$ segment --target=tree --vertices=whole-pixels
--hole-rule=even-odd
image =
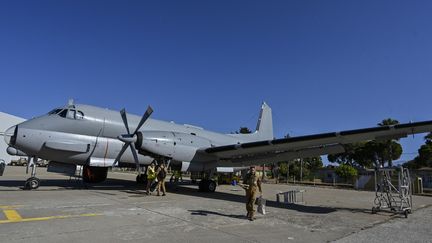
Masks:
[[[244,134],[248,134],[252,133],[250,129],[246,127],[240,127],[239,132],[237,133]]]
[[[343,145],[345,151],[344,153],[332,154],[327,156],[327,157],[330,162],[342,164],[347,164],[351,166],[358,166],[357,162],[358,164],[359,149],[361,149],[363,145],[364,147],[364,143],[354,143],[350,144],[347,144]]]
[[[378,159],[382,166],[384,166],[385,162],[387,162],[389,167],[393,166],[392,165],[392,161],[395,160],[399,159],[402,154],[403,150],[401,145],[394,139],[390,140],[386,140],[381,142],[375,141],[371,141],[372,143],[371,145],[375,147],[377,154]],[[399,121],[390,118],[386,118],[388,119],[384,119],[381,123],[378,123],[379,126],[389,126],[399,124]]]
[[[358,174],[357,170],[353,167],[349,165],[345,164],[341,164],[336,168],[335,172],[339,177],[344,178],[344,179],[347,183],[348,181],[354,179]]]
[[[432,133],[430,133],[424,137],[425,141],[425,144],[421,146],[419,150],[418,151],[419,155],[412,161],[408,162],[406,165],[410,168],[411,168],[432,167]]]
[[[310,170],[312,172],[323,167],[322,157],[312,157],[310,158],[304,158],[303,161],[303,166]]]
[[[302,170],[303,178],[308,177],[311,173],[312,172],[318,169],[323,167],[322,157],[312,157],[310,158],[302,158],[303,162],[299,159],[292,160],[287,162],[288,161],[280,162],[278,163],[280,176],[281,175],[285,177],[289,171],[289,176],[293,176],[299,179],[300,177],[301,172]],[[303,164],[303,168],[301,168],[302,166],[302,162]]]
[[[346,152],[332,155],[328,155],[328,160],[331,162],[336,162],[340,164],[346,164],[355,167],[372,167],[377,159],[381,166],[384,166],[386,162],[391,168],[392,164],[392,161],[399,159],[402,153],[402,147],[397,140],[392,139],[390,140],[378,141],[374,140],[367,142],[362,142],[343,145]],[[381,126],[387,126],[394,125],[399,123],[398,121],[390,118],[381,121],[378,125]]]
[[[278,162],[279,174],[283,176],[286,176],[288,171],[288,162]]]

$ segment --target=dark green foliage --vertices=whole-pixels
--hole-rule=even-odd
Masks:
[[[344,179],[345,179],[346,182],[353,180],[358,174],[357,170],[353,167],[349,165],[345,164],[341,164],[336,168],[335,173],[340,177]]]
[[[382,167],[386,163],[390,166],[392,166],[392,161],[399,159],[403,151],[402,147],[397,140],[391,140],[377,141],[373,140],[373,141],[349,144],[344,145],[345,152],[340,154],[328,155],[328,160],[331,162],[336,162],[340,164],[345,164],[356,167],[363,167],[370,168],[374,166],[374,162],[377,161]],[[399,122],[395,120],[388,118],[377,124],[380,126],[385,126],[398,124]]]
[[[249,128],[245,127],[240,127],[239,132],[241,134],[250,134],[251,132],[251,130]]]
[[[287,172],[288,168],[287,164],[289,164],[289,173],[290,177],[295,176],[296,178],[300,178],[300,174],[302,162],[298,159],[294,160],[288,162],[290,163],[284,162],[280,162],[278,163],[279,169],[279,175],[285,177],[286,177]],[[323,167],[323,165],[321,157],[313,157],[311,158],[304,158],[303,161],[303,177],[305,178],[318,169]]]
[[[419,150],[418,151],[419,154],[414,160],[407,163],[405,165],[409,167],[409,168],[416,169],[423,167],[432,167],[432,133],[429,133],[425,138],[425,144],[421,146]]]

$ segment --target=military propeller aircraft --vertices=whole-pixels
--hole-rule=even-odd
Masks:
[[[153,111],[150,106],[141,118],[135,115],[128,115],[124,108],[120,112],[88,105],[70,103],[64,107],[57,108],[44,115],[23,122],[6,130],[3,137],[9,146],[7,150],[10,155],[27,156],[35,161],[39,158],[51,161],[48,168],[67,169],[82,166],[83,181],[89,183],[103,182],[107,177],[108,168],[115,166],[124,167],[136,167],[138,172],[137,181],[142,182],[146,179],[139,168],[148,166],[152,161],[168,162],[172,168],[192,172],[207,172],[205,178],[200,181],[199,188],[204,191],[214,192],[216,188],[216,182],[210,179],[212,174],[218,167],[241,167],[289,160],[344,152],[343,144],[371,140],[385,140],[405,137],[410,134],[432,132],[432,121],[428,121],[362,129],[277,139],[274,139],[271,108],[264,102],[262,105],[256,131],[250,134],[224,134],[208,131],[196,126],[177,124],[149,118]],[[28,163],[32,168],[31,177],[26,180],[25,187],[29,189],[39,188],[40,181],[36,176],[36,167]]]

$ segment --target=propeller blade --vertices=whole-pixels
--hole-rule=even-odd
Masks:
[[[132,152],[136,165],[136,168],[138,172],[139,170],[139,162],[137,153],[135,149],[132,145],[133,144],[129,144],[130,146],[130,148]]]
[[[113,164],[114,165],[118,162],[123,154],[127,148],[129,144],[125,143],[122,148],[120,152],[116,158]]]
[[[126,128],[128,134],[130,134],[130,132],[127,119],[126,115],[126,111],[124,107],[120,112],[122,119]]]
[[[145,122],[150,116],[153,112],[153,110],[149,105],[146,111],[143,115],[143,116],[134,133],[132,134],[136,134],[137,132]]]

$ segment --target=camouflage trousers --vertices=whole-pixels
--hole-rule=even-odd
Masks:
[[[257,190],[246,190],[246,209],[248,213],[247,214],[248,218],[253,218],[255,213],[254,206],[257,195]]]
[[[165,183],[165,179],[162,179],[158,181],[157,188],[157,195],[160,195],[160,192],[161,190],[164,196],[166,193]]]

